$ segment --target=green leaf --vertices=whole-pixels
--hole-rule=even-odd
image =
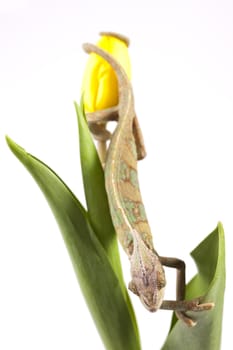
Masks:
[[[137,334],[139,340],[139,334],[136,320],[134,312],[124,281],[122,272],[116,235],[112,221],[105,187],[104,172],[94,143],[87,124],[82,102],[81,100],[81,105],[75,104],[78,122],[79,130],[80,155],[84,187],[88,211],[88,215],[91,223],[98,238],[105,250],[111,264],[117,276],[129,308],[134,325],[136,334]]]
[[[87,124],[82,106],[80,107],[75,103],[78,120],[80,149],[80,155],[84,187],[89,217],[96,234],[99,240],[103,246],[116,273],[121,281],[123,281],[116,236],[112,222],[105,188],[104,175],[102,167],[94,144]]]
[[[215,306],[212,310],[200,312],[190,312],[191,317],[197,320],[197,324],[194,328],[189,328],[181,322],[174,318],[172,324],[170,331],[162,350],[178,350],[182,349],[197,350],[220,350],[224,293],[225,287],[225,250],[224,231],[220,222],[216,229],[197,247],[193,250],[191,254],[197,264],[198,270],[198,274],[191,280],[187,286],[186,298],[191,299],[203,295],[204,299],[203,302],[214,302]]]
[[[100,243],[95,234],[89,221],[86,211],[74,195],[64,183],[50,168],[20,147],[7,137],[8,145],[15,155],[23,164],[31,174],[44,194],[54,214],[59,226],[69,253],[84,296],[99,332],[107,350],[113,350],[126,349],[135,350],[140,350],[140,345],[133,320],[121,286],[103,247]]]

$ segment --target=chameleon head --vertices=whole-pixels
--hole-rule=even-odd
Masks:
[[[152,250],[147,247],[143,240],[136,241],[136,245],[134,239],[134,249],[132,254],[130,258],[131,266],[131,275],[132,279],[129,285],[129,289],[134,293],[139,296],[142,303],[149,311],[153,312],[157,311],[160,307],[162,303],[164,296],[165,286],[166,284],[164,270],[157,254]]]
[[[140,299],[145,308],[152,312],[157,311],[160,307],[162,303],[164,297],[165,285],[165,278],[162,266],[159,261],[157,266],[154,266],[153,270],[146,271],[142,268],[141,270],[135,271],[131,264],[132,270],[131,268],[132,279],[129,285],[129,289],[134,293],[139,296]]]

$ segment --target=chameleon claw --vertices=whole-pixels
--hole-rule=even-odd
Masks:
[[[205,303],[200,303],[200,297],[199,299],[193,300],[187,303],[188,310],[191,311],[197,312],[209,310],[213,309],[215,305],[213,302]],[[176,314],[177,318],[184,322],[189,328],[196,326],[197,322],[191,318],[184,312],[180,311],[176,311]]]
[[[184,322],[188,327],[192,327],[196,325],[197,322],[195,321],[186,314],[187,311],[199,312],[204,311],[211,310],[216,305],[212,302],[202,303],[203,297],[202,297],[190,300],[166,301],[163,301],[163,302],[161,306],[162,309],[170,310],[174,310],[176,314],[177,318]]]
[[[197,311],[195,312],[210,310],[214,308],[215,304],[214,302],[202,303],[201,302],[201,298],[200,298],[196,299],[196,300],[194,304],[190,309],[192,311]]]
[[[196,326],[197,322],[198,321],[195,321],[191,318],[184,312],[178,312],[177,310],[176,314],[177,318],[183,322],[189,327],[191,328],[195,326]]]

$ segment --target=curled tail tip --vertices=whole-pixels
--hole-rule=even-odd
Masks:
[[[87,53],[89,54],[94,53],[100,56],[108,62],[113,66],[117,65],[117,68],[119,65],[117,61],[116,61],[112,55],[102,48],[94,44],[88,43],[84,43],[82,46],[83,50]]]
[[[87,53],[89,53],[93,52],[96,47],[94,44],[86,43],[85,42],[82,46],[83,50]]]
[[[108,52],[100,47],[99,47],[96,45],[88,43],[84,43],[82,46],[84,51],[89,54],[92,53],[94,53],[100,56],[110,64],[115,71],[119,79],[123,79],[127,81],[128,79],[126,73],[123,68],[115,58]]]
[[[126,73],[124,69],[118,61],[109,53],[96,45],[88,43],[84,43],[82,46],[85,52],[89,54],[94,53],[100,56],[101,57],[111,65],[116,74],[118,80],[119,88],[119,105],[125,104],[126,100],[128,105],[130,102],[132,105],[132,98],[129,99],[129,97],[132,97],[132,91],[130,82]]]

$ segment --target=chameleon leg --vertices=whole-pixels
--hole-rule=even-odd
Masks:
[[[138,160],[142,160],[146,156],[146,152],[144,142],[143,137],[140,126],[138,120],[137,116],[135,116],[133,120],[133,133],[136,145],[137,153],[137,158]]]
[[[107,129],[106,131],[106,126],[107,122],[112,121],[118,121],[118,106],[110,108],[90,113],[86,113],[88,124],[91,132],[93,136],[98,143],[98,149],[101,161],[103,163],[105,162],[106,152],[106,142],[111,138],[111,134]],[[137,117],[135,116],[133,120],[133,133],[135,140],[138,160],[142,159],[146,156],[146,152],[143,138],[142,134]]]
[[[176,301],[163,301],[161,308],[169,310],[174,310],[178,318],[184,322],[190,327],[195,326],[196,322],[186,314],[186,311],[200,311],[209,310],[214,307],[214,303],[201,303],[202,298],[201,297],[191,300],[185,300],[185,263],[181,260],[176,258],[160,257],[160,262],[161,260],[162,265],[169,267],[176,268],[177,270],[177,274],[176,297]]]
[[[118,107],[112,107],[114,108],[110,108],[90,113],[86,113],[87,120],[89,127],[89,128],[94,138],[97,142],[98,152],[102,165],[104,166],[106,160],[107,148],[106,144],[109,139],[110,141],[111,135],[111,134],[106,128],[107,122],[109,121],[113,121],[118,119]]]

